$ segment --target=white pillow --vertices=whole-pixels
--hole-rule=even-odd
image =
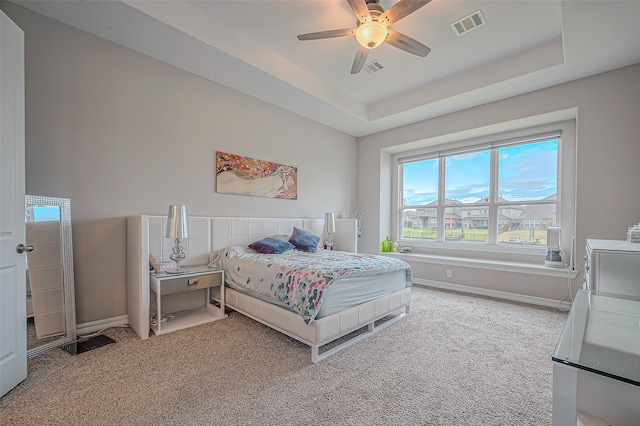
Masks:
[[[240,246],[235,246],[231,247],[226,247],[220,250],[214,260],[210,265],[215,267],[224,269],[226,265],[226,260],[233,257],[247,253],[250,251],[252,253],[256,253],[253,250]]]

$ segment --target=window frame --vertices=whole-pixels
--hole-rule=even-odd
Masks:
[[[496,148],[548,139],[554,135],[558,135],[556,208],[557,224],[562,228],[563,238],[562,245],[568,259],[571,242],[571,237],[575,235],[575,168],[576,154],[575,119],[558,122],[499,133],[495,133],[471,139],[463,139],[445,144],[408,151],[394,153],[392,160],[393,169],[392,178],[392,229],[396,240],[402,246],[412,246],[414,253],[430,253],[455,256],[480,257],[499,260],[519,255],[526,261],[538,261],[545,256],[546,246],[519,246],[497,243],[498,212],[500,208],[508,208],[509,204],[497,203],[491,192],[486,208],[490,209],[490,216],[497,219],[489,221],[489,233],[488,242],[478,243],[445,242],[444,234],[445,220],[439,220],[437,240],[419,240],[403,238],[403,206],[402,191],[403,178],[400,163],[419,159],[436,158],[440,156],[473,151]],[[491,154],[490,183],[492,189],[498,186],[498,178],[497,155]],[[438,199],[444,201],[444,167],[440,161]],[[438,205],[438,218],[443,217],[447,205]],[[549,204],[541,201],[532,201],[527,204]]]

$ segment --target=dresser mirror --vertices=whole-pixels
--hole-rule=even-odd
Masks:
[[[75,305],[70,200],[65,198],[26,195],[25,200],[26,255],[27,309],[27,356],[32,357],[58,347],[64,347],[76,341]]]

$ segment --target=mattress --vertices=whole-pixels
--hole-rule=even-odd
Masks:
[[[316,320],[350,308],[360,304],[377,298],[406,288],[405,277],[404,272],[398,271],[394,271],[382,275],[367,277],[362,277],[348,278],[337,281],[331,285],[329,289],[326,293],[321,307],[316,317]],[[232,284],[226,283],[227,287],[233,288],[251,296],[288,309],[290,308],[287,304],[262,295],[254,291],[249,291],[235,287]]]
[[[243,248],[234,247],[220,251],[214,264],[225,269],[225,281],[227,286],[259,299],[300,313],[308,323],[405,288],[411,284],[411,269],[406,263],[388,257],[334,252],[312,254],[306,253],[290,253],[282,255],[268,255],[258,254]],[[318,293],[318,301],[314,301],[309,294]],[[326,281],[321,288],[315,284]],[[313,256],[313,260],[309,261],[304,256]],[[315,303],[313,309],[307,308]],[[295,292],[305,294],[301,296]]]

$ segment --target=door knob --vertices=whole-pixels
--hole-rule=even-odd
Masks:
[[[20,253],[30,252],[34,250],[34,247],[31,245],[27,245],[19,244],[16,249],[17,252]]]

